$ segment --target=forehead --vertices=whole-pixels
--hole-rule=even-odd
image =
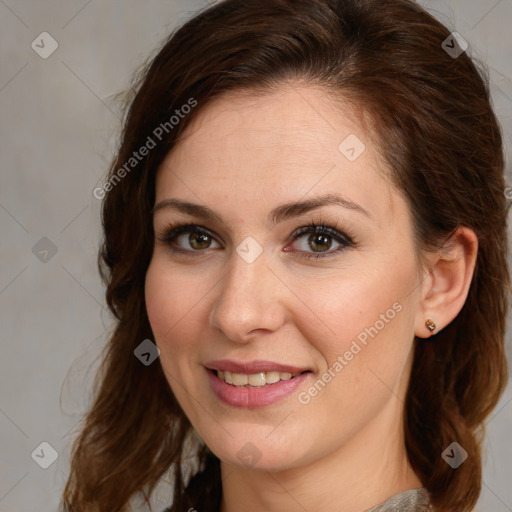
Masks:
[[[311,160],[317,160],[321,152],[325,153],[325,157],[337,153],[340,138],[352,131],[357,131],[361,138],[365,137],[353,113],[340,102],[336,102],[321,89],[311,86],[284,84],[274,90],[261,92],[245,91],[232,92],[214,100],[205,106],[189,125],[176,149],[189,147],[193,144],[196,153],[201,151],[201,143],[210,149],[237,151],[260,149],[262,158],[273,153],[286,154],[287,158],[293,160],[293,153],[298,159],[311,154]],[[315,153],[310,153],[314,147]]]
[[[267,211],[278,203],[329,192],[341,193],[375,211],[376,215],[393,214],[398,195],[386,177],[388,171],[385,163],[355,114],[348,106],[334,100],[319,88],[295,84],[283,86],[269,93],[256,94],[248,92],[230,93],[213,101],[200,110],[185,131],[182,138],[165,159],[158,171],[156,197],[157,202],[171,195],[196,202],[202,202],[217,210],[235,200],[251,206],[260,205]]]

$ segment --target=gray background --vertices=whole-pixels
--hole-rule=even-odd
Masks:
[[[91,193],[105,174],[120,127],[120,112],[113,96],[126,88],[135,69],[151,54],[171,29],[205,5],[203,1],[179,0],[88,0],[52,1],[30,0],[0,0],[0,143],[1,159],[0,216],[1,238],[0,299],[1,317],[0,334],[2,343],[0,401],[1,462],[0,471],[0,512],[56,511],[69,465],[69,452],[79,414],[87,406],[98,355],[107,338],[112,321],[104,305],[104,292],[95,266],[100,235],[99,202]],[[493,101],[503,127],[508,155],[512,144],[512,40],[511,36],[512,0],[441,0],[421,2],[440,19],[470,42],[470,52],[485,61],[491,70]],[[477,511],[512,512],[512,389],[510,385],[487,423],[486,458],[483,490]],[[44,60],[30,47],[33,40],[46,30],[60,45],[51,56]],[[30,456],[44,440],[58,451],[58,459],[45,471]],[[154,500],[155,512],[169,504],[169,490],[163,481]],[[509,335],[507,353],[512,360]]]

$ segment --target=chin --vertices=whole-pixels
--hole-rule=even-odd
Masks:
[[[223,436],[224,439],[213,443],[207,443],[212,452],[222,461],[234,466],[251,470],[257,470],[275,472],[286,470],[296,466],[300,457],[299,453],[294,452],[298,446],[303,450],[305,445],[299,439],[295,441],[288,436],[284,436],[287,440],[283,443],[283,436],[273,441],[266,439],[272,429],[265,425],[249,436],[246,430],[243,435],[237,437]]]

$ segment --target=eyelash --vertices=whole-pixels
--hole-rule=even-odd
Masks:
[[[308,260],[315,258],[317,259],[330,257],[348,248],[356,247],[354,239],[348,235],[341,232],[331,226],[327,226],[322,222],[319,224],[312,222],[308,225],[300,228],[290,236],[290,240],[298,240],[308,233],[328,235],[341,245],[337,248],[333,250],[316,253],[306,253],[303,251],[298,251],[300,256]],[[164,229],[162,234],[158,240],[169,245],[171,250],[176,253],[198,256],[207,250],[201,251],[187,250],[174,246],[174,239],[179,235],[186,233],[193,233],[210,237],[217,241],[213,233],[202,227],[190,224],[171,223]]]

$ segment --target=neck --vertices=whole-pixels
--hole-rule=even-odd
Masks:
[[[221,512],[234,512],[242,509],[246,512],[299,512],[320,510],[324,512],[362,512],[386,500],[397,493],[422,486],[421,482],[412,469],[408,460],[401,428],[396,424],[394,429],[384,429],[382,421],[376,420],[357,433],[351,440],[331,452],[308,463],[281,470],[258,470],[241,468],[222,461],[221,468],[223,487]],[[383,432],[401,432],[397,435],[383,435]]]

